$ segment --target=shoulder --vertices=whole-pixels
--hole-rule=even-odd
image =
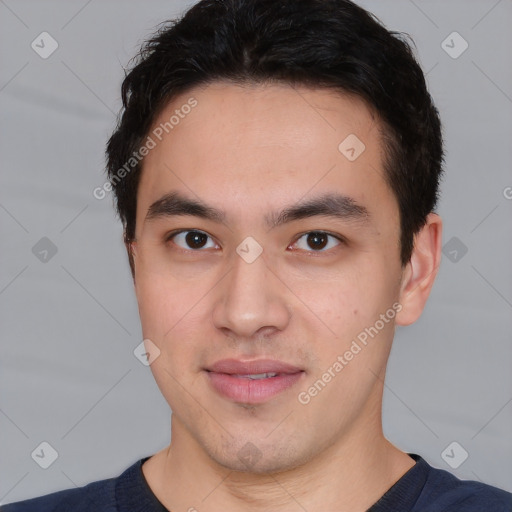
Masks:
[[[425,512],[479,512],[486,510],[497,512],[512,512],[512,494],[504,490],[476,481],[459,479],[447,471],[431,467],[422,492],[414,510]]]
[[[94,510],[100,512],[116,512],[115,497],[115,478],[110,479],[93,482],[83,487],[65,490],[26,500],[2,506],[0,512],[64,512],[68,511],[79,512],[85,512],[90,510]]]

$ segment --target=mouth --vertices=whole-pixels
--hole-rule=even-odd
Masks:
[[[246,378],[254,380],[258,380],[266,378],[271,378],[275,377],[279,375],[278,373],[270,372],[269,373],[251,374],[247,375],[239,374],[232,374],[232,376],[242,378]]]
[[[214,391],[223,397],[237,403],[250,404],[263,403],[296,385],[306,373],[301,368],[276,360],[262,360],[244,361],[232,359],[225,359],[215,363],[210,367],[205,369],[209,382]]]

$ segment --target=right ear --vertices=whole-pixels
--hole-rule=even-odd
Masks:
[[[125,247],[127,251],[128,259],[133,280],[135,281],[135,247],[134,247],[136,243],[134,240],[130,240],[127,238],[126,231],[124,233],[124,241]]]

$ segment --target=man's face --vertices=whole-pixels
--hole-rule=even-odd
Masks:
[[[285,470],[306,462],[326,448],[344,439],[374,435],[370,426],[380,425],[380,403],[384,371],[394,332],[394,315],[399,309],[401,283],[399,210],[394,196],[384,179],[378,122],[360,99],[325,91],[279,85],[243,87],[225,83],[216,83],[176,97],[161,114],[149,134],[156,144],[146,157],[139,187],[134,250],[136,291],[144,336],[161,351],[150,368],[173,413],[173,440],[184,439],[226,468],[264,472]],[[187,206],[182,199],[202,204],[205,208]],[[174,115],[171,128],[157,129]]]

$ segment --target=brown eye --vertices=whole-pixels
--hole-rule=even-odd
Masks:
[[[192,232],[187,233],[185,237],[186,242],[190,248],[197,249],[201,248],[207,243],[208,236],[203,233],[199,232]]]
[[[309,247],[315,250],[319,250],[325,248],[328,242],[328,235],[324,233],[314,232],[307,235],[307,243]]]
[[[310,252],[324,252],[341,244],[342,240],[334,235],[321,231],[312,231],[301,236],[293,245],[297,246],[297,248]]]
[[[198,250],[205,248],[214,248],[215,244],[209,235],[201,231],[193,230],[186,230],[177,233],[169,237],[168,240],[172,240],[175,244],[184,249]]]

